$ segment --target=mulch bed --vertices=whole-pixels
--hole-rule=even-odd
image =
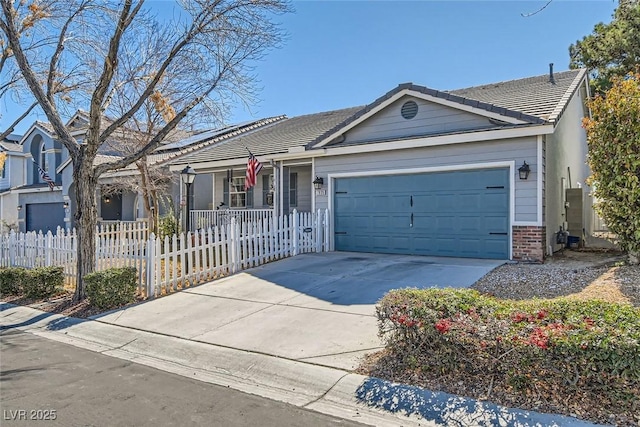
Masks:
[[[46,299],[29,299],[22,296],[8,296],[0,298],[1,301],[18,305],[26,306],[43,311],[78,318],[88,318],[114,309],[107,310],[101,309],[90,305],[87,299],[80,302],[73,302],[73,293],[69,292],[65,292]],[[141,301],[139,297],[136,302]]]

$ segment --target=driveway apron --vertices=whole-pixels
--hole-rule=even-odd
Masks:
[[[94,318],[102,322],[149,331],[212,344],[347,370],[354,370],[363,355],[383,348],[377,333],[375,304],[388,290],[409,287],[467,287],[505,261],[341,252],[305,254],[270,263],[221,279],[160,298]]]

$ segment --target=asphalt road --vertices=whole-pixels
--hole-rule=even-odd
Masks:
[[[356,422],[344,420],[217,385],[210,384],[86,350],[18,331],[10,331],[0,334],[0,423],[3,427],[14,426],[262,426],[363,426]]]

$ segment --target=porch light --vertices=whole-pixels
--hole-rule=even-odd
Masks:
[[[69,207],[69,202],[65,201],[64,203],[63,201],[63,207],[64,209],[68,209]]]
[[[104,202],[106,203],[110,203],[111,201],[111,200],[110,196],[106,195],[108,196],[104,196]]]
[[[524,161],[523,165],[519,168],[518,167],[519,174],[519,178],[522,180],[527,180],[530,172],[530,166]]]
[[[324,181],[322,177],[320,177],[316,176],[315,181],[314,179],[313,184],[316,190],[322,189]]]
[[[17,210],[20,211],[22,210],[22,205],[17,205]]]
[[[187,185],[193,184],[194,181],[197,174],[194,169],[188,165],[180,172],[181,178],[183,183]]]

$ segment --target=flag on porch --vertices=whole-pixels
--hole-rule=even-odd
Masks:
[[[247,149],[249,152],[249,157],[247,165],[246,177],[245,184],[245,191],[252,187],[256,185],[258,172],[259,173],[263,166],[251,152]]]
[[[42,169],[41,166],[32,159],[33,162],[37,168],[42,178],[48,185],[51,191],[53,191],[55,186],[55,183],[47,173],[47,172]]]

